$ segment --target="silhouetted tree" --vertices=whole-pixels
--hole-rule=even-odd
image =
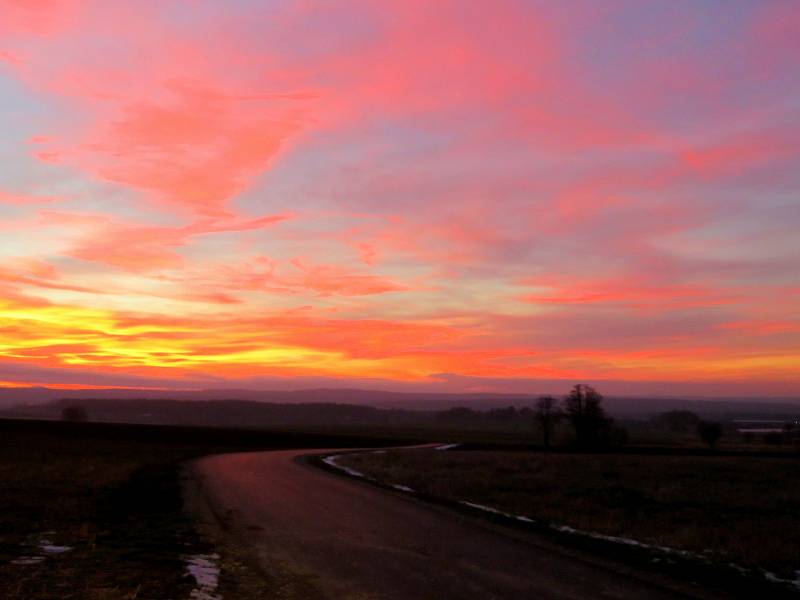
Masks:
[[[582,384],[576,384],[564,400],[564,411],[575,432],[577,443],[582,446],[592,446],[597,445],[603,431],[608,428],[611,422],[601,405],[603,397],[593,387]]]
[[[697,426],[697,430],[698,434],[703,441],[708,444],[710,449],[714,449],[718,441],[721,437],[723,433],[723,429],[721,424],[717,422],[700,421]]]
[[[84,422],[88,421],[88,413],[84,407],[72,405],[71,406],[67,406],[62,409],[61,418],[62,421],[73,422]]]
[[[534,416],[542,432],[543,444],[546,450],[549,449],[554,429],[558,421],[563,417],[563,413],[558,406],[556,399],[551,396],[543,396],[537,399],[534,409]]]

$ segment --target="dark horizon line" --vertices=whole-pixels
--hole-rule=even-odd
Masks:
[[[285,394],[298,395],[312,393],[329,393],[344,394],[349,393],[385,395],[390,396],[424,397],[503,398],[533,398],[557,394],[538,392],[454,391],[407,391],[352,387],[316,387],[289,389],[250,388],[246,387],[204,388],[111,387],[61,388],[44,385],[24,386],[0,386],[0,392],[24,391],[29,392],[41,390],[57,394],[71,395],[77,393],[84,393],[92,395],[100,393],[139,393],[148,395],[165,394],[161,397],[148,399],[169,399],[168,394],[179,394],[183,395],[216,393],[263,394],[270,395]],[[795,396],[777,395],[754,395],[742,396],[726,395],[668,394],[653,392],[639,393],[603,393],[607,398],[655,399],[668,400],[749,401],[758,400],[776,402],[787,401],[800,403],[800,394]],[[217,400],[241,400],[238,398],[221,398]]]

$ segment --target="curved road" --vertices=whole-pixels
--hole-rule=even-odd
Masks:
[[[649,573],[643,574],[614,562],[563,547],[537,535],[506,528],[320,470],[297,461],[299,456],[324,452],[292,450],[210,456],[193,463],[193,473],[214,513],[223,518],[227,531],[265,573],[288,569],[303,579],[305,591],[296,597],[359,600],[470,600],[554,598],[584,599],[593,598],[655,599],[704,597],[687,585],[684,590]]]

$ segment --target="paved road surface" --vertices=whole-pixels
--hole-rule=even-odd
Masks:
[[[280,451],[211,456],[194,463],[193,471],[215,513],[226,517],[228,530],[268,574],[273,569],[290,570],[303,576],[305,590],[292,597],[346,600],[472,600],[554,598],[587,599],[658,599],[695,597],[692,589],[680,591],[650,574],[643,574],[609,561],[564,548],[540,536],[512,530],[332,474],[296,461],[298,456],[320,451]]]

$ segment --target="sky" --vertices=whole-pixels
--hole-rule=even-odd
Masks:
[[[800,4],[791,1],[663,1],[259,0],[0,0],[0,385],[103,386],[180,389],[338,387],[451,391],[551,391],[584,381],[614,393],[797,396],[800,376]]]

